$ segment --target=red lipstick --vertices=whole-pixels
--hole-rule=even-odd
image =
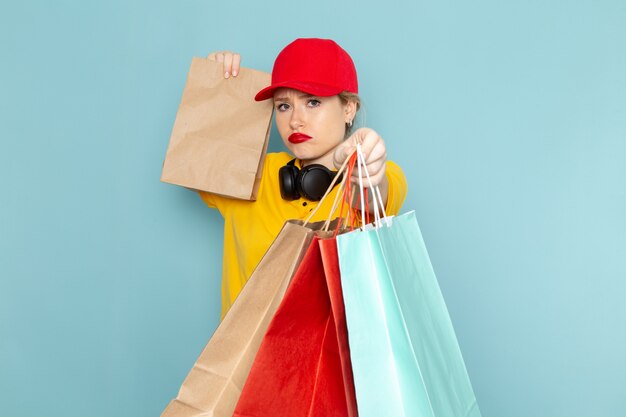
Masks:
[[[302,143],[308,140],[312,139],[312,137],[305,134],[296,132],[297,133],[292,133],[288,138],[289,143],[297,144]]]

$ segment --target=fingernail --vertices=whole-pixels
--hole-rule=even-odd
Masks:
[[[235,77],[239,74],[238,73],[237,71],[233,71],[233,75],[232,73],[233,77]]]
[[[227,80],[228,79],[230,75],[229,72],[225,72],[224,76]]]

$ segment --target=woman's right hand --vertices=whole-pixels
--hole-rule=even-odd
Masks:
[[[207,57],[208,59],[224,63],[224,76],[227,80],[230,76],[236,77],[239,73],[241,58],[239,54],[231,51],[220,51],[211,53]]]

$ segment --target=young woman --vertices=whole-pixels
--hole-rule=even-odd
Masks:
[[[200,191],[201,197],[208,206],[219,209],[225,220],[222,284],[222,307],[221,314],[223,318],[263,255],[279,232],[285,221],[291,219],[305,219],[315,207],[333,175],[332,171],[338,169],[355,148],[357,143],[361,143],[372,183],[380,189],[388,215],[398,214],[407,192],[406,180],[402,171],[397,165],[386,159],[386,142],[373,130],[366,127],[351,131],[360,103],[356,70],[351,57],[338,44],[331,40],[313,38],[296,40],[285,47],[276,58],[272,73],[272,83],[255,96],[256,101],[271,99],[274,103],[276,124],[281,137],[289,152],[271,153],[267,155],[256,202],[231,199]],[[236,77],[239,71],[240,55],[228,51],[211,53],[208,57],[224,63],[225,78]],[[311,221],[325,220],[328,216],[337,190],[335,187]],[[356,169],[351,181],[358,182]]]

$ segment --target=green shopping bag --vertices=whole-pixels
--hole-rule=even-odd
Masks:
[[[391,218],[377,219],[377,227],[354,231],[337,237],[338,253],[358,411],[360,417],[394,416],[401,417],[480,417],[480,413],[446,306],[428,256],[414,212]]]

